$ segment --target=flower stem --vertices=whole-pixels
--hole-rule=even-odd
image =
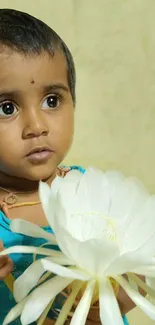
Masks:
[[[134,274],[129,274],[130,278],[137,283],[138,287],[139,287],[147,293],[150,297],[155,298],[155,291],[150,287],[136,275]]]
[[[5,283],[10,291],[13,292],[14,276],[13,278],[12,274],[10,274],[6,277],[5,282]]]
[[[40,279],[38,283],[39,284],[43,283],[44,281],[45,283],[45,279],[46,280],[53,274],[50,272],[46,272]]]
[[[59,315],[55,324],[56,325],[63,325],[65,322],[75,301],[75,299],[83,284],[81,281],[78,281],[74,282],[74,283],[72,287],[72,291],[68,298],[64,304],[62,309]]]

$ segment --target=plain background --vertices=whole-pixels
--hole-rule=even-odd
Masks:
[[[28,12],[43,20],[59,33],[69,46],[74,56],[77,69],[77,96],[75,140],[73,147],[66,160],[68,164],[92,165],[105,169],[120,169],[128,175],[138,176],[150,190],[155,192],[155,156],[154,152],[155,146],[155,0],[36,0],[0,0],[0,8],[13,8]],[[137,309],[129,314],[130,325],[153,325],[155,322],[150,320]]]

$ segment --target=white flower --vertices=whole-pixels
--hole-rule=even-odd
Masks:
[[[153,257],[155,252],[155,197],[149,195],[141,183],[132,178],[125,178],[120,172],[110,172],[104,173],[89,167],[84,175],[74,171],[69,172],[65,178],[56,178],[52,185],[51,190],[46,183],[40,183],[40,195],[44,211],[50,226],[54,231],[55,237],[49,238],[42,233],[44,237],[52,242],[56,240],[62,252],[47,251],[49,256],[36,261],[15,281],[14,290],[15,299],[20,303],[8,315],[4,322],[5,325],[21,314],[21,321],[23,325],[27,325],[39,318],[55,296],[73,282],[73,289],[55,325],[63,324],[82,285],[86,283],[88,284],[72,318],[71,325],[81,325],[85,324],[94,294],[98,288],[101,323],[105,325],[124,325],[111,281],[111,277],[121,285],[132,300],[150,317],[155,321],[155,307],[136,290],[136,283],[145,290],[151,297],[155,298],[155,293],[151,279],[155,277],[155,262]],[[27,228],[25,221],[12,221],[12,230],[32,235],[31,227]],[[42,284],[31,293],[27,295],[37,284],[44,272],[51,272],[58,275]],[[148,277],[148,285],[139,280],[135,274],[140,274]],[[13,252],[16,248],[10,248],[5,253]],[[127,274],[129,282],[121,275]],[[35,236],[40,236],[35,228]],[[46,247],[42,253],[46,255]],[[36,247],[34,252],[38,253]]]

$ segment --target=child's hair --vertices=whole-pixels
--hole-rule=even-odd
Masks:
[[[49,52],[53,57],[56,49],[62,52],[66,58],[67,66],[68,82],[73,100],[75,104],[75,87],[76,79],[75,68],[73,58],[68,48],[61,38],[57,35],[58,34],[42,21],[26,13],[21,12],[13,9],[0,9],[0,45],[8,46],[10,48],[16,51],[26,54],[40,54],[44,50]]]

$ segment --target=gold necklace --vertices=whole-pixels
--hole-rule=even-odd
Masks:
[[[0,199],[0,210],[4,212],[4,213],[9,219],[9,209],[21,207],[28,206],[32,206],[37,205],[41,203],[40,201],[26,202],[24,202],[18,203],[18,198],[16,194],[26,194],[27,192],[13,192],[8,189],[4,188],[5,187],[0,187],[1,190],[8,193],[6,196],[5,195],[1,201]],[[62,167],[58,167],[56,171],[56,175],[60,177],[64,177],[70,170],[70,168]],[[34,193],[33,191],[31,192],[28,193]]]
[[[35,193],[33,192],[35,191],[23,192],[24,191],[20,192],[13,192],[9,189],[7,189],[3,187],[0,186],[0,190],[4,191],[5,192],[9,194],[7,195],[5,195],[2,200],[4,202],[10,206],[11,205],[13,205],[17,203],[18,199],[17,194]]]

